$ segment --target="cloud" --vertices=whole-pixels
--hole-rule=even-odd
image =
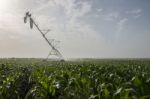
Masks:
[[[105,15],[103,16],[105,16],[105,20],[109,21],[113,21],[118,19],[120,16],[119,12],[111,12]]]
[[[91,9],[91,4],[89,4],[89,2],[84,1],[84,2],[82,1],[78,2],[74,2],[77,0],[68,0],[64,1],[56,0],[54,2],[50,1],[49,4],[50,5],[55,5],[53,6],[48,6],[48,9],[46,5],[45,9],[43,4],[43,6],[42,9],[38,10],[39,12],[39,13],[44,11],[42,10],[50,9],[51,9],[51,12],[53,12],[53,15],[50,14],[47,18],[43,16],[45,15],[44,14],[42,15],[44,19],[45,20],[49,20],[48,22],[51,20],[49,19],[54,19],[55,16],[55,20],[50,24],[54,24],[50,26],[57,28],[59,30],[67,32],[74,31],[80,31],[81,28],[84,29],[84,26],[89,25],[80,19],[86,17],[86,14],[90,13]],[[61,13],[61,16],[57,14],[60,13]],[[53,10],[57,11],[55,12],[55,14]],[[40,20],[42,20],[41,18]],[[44,21],[46,22],[48,21]],[[73,35],[72,33],[71,35]],[[82,33],[81,34],[82,36]]]
[[[100,8],[96,10],[99,12],[102,12],[103,10],[104,9]]]
[[[96,13],[92,15],[96,18],[99,18],[101,16],[101,12],[103,12],[103,9],[102,8],[98,8],[97,10],[96,8]]]
[[[125,13],[132,14],[138,14],[142,12],[142,9],[137,9],[135,10],[128,11]]]
[[[140,13],[142,13],[142,9],[137,9],[135,10],[126,11],[127,14],[131,14],[134,18],[138,18],[143,15]]]
[[[117,27],[117,32],[121,32],[124,28],[125,25],[128,20],[127,18],[124,18],[120,20],[117,24],[118,28]]]

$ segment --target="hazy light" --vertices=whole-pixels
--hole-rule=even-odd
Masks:
[[[0,13],[3,13],[9,9],[10,5],[11,2],[8,0],[0,0]]]

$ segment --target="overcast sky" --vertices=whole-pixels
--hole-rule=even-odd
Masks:
[[[50,48],[44,40],[40,34],[35,28],[31,30],[29,27],[29,24],[23,24],[23,18],[26,11],[30,11],[33,17],[41,29],[51,29],[51,32],[47,36],[48,38],[53,39],[60,41],[58,48],[65,58],[79,58],[83,57],[94,58],[149,58],[150,56],[150,12],[149,14],[150,6],[150,0],[0,0],[0,57],[45,57],[49,52]]]

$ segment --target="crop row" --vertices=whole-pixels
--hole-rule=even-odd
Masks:
[[[21,65],[17,65],[17,63],[4,63],[0,65],[0,99],[140,99],[146,99],[150,98],[150,69],[149,64],[145,63],[141,63],[135,62],[136,63],[123,62],[119,61],[111,63],[112,62],[95,62],[92,61],[88,62],[74,62],[56,63],[58,62],[50,63],[42,63],[44,64],[38,63]]]

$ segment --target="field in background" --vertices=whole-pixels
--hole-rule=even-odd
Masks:
[[[13,58],[9,59],[0,59],[0,99],[58,99],[140,99],[150,99],[150,59],[76,59],[65,62],[48,61],[44,61],[41,59],[18,59]]]

